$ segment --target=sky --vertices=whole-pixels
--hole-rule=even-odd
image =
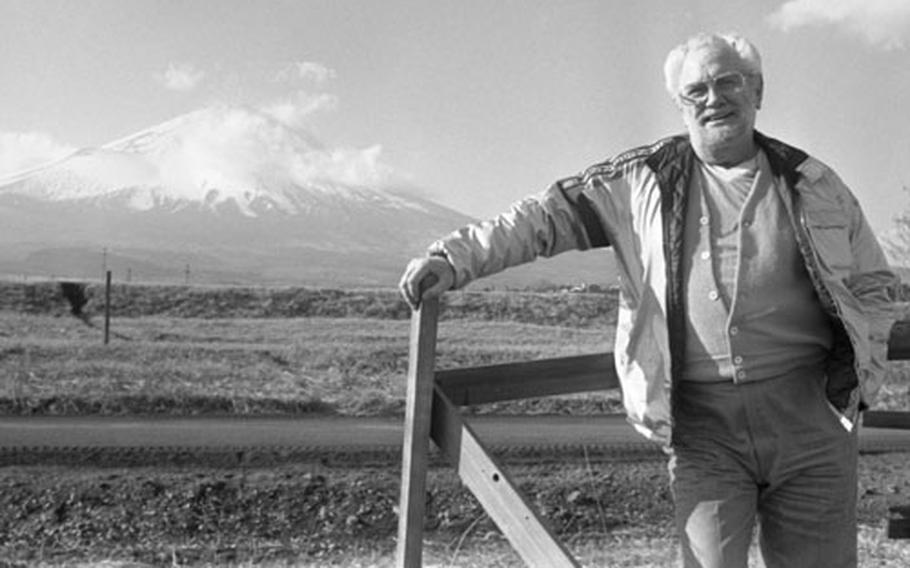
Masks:
[[[910,1],[899,0],[0,0],[0,176],[36,166],[80,148],[102,145],[196,110],[214,105],[239,105],[260,110],[322,142],[331,158],[355,169],[364,180],[409,186],[440,203],[476,217],[492,217],[517,200],[609,156],[684,130],[681,120],[663,85],[662,65],[668,51],[696,32],[739,32],[754,42],[762,54],[766,89],[757,125],[764,133],[803,148],[835,168],[859,198],[874,229],[882,231],[910,199],[910,115]]]

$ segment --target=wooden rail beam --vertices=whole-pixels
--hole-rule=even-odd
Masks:
[[[910,412],[900,411],[867,411],[862,414],[863,425],[867,427],[879,428],[902,429],[910,429]]]
[[[436,384],[455,405],[462,406],[493,403],[501,401],[603,390],[618,388],[619,384],[614,368],[612,352],[550,359],[436,371]]]

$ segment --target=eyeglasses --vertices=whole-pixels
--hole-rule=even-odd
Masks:
[[[740,72],[727,72],[714,77],[706,81],[692,83],[685,86],[681,89],[678,95],[681,101],[692,106],[701,105],[705,104],[708,98],[709,90],[711,86],[718,95],[729,95],[741,93],[745,88],[748,76]]]

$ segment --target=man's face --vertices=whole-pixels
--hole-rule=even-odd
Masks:
[[[689,54],[680,71],[677,94],[690,92],[702,95],[698,100],[680,98],[677,102],[690,135],[710,146],[719,147],[728,142],[752,136],[757,110],[760,106],[761,98],[760,78],[750,76],[736,53],[731,50],[712,47],[706,47]],[[746,80],[740,89],[736,89],[737,74],[741,74]]]

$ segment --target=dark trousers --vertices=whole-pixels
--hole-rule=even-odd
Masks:
[[[772,379],[738,384],[685,382],[678,384],[673,444],[669,466],[684,567],[689,568],[745,568],[755,522],[759,523],[761,552],[767,568],[845,568],[857,566],[856,515],[857,483],[857,434],[847,431],[825,399],[824,377],[820,370],[810,369]]]

